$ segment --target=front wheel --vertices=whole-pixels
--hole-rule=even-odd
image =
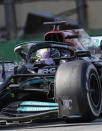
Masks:
[[[97,71],[94,65],[86,61],[82,60],[75,60],[77,61],[73,61],[60,65],[58,69],[56,74],[56,78],[55,82],[56,84],[56,88],[55,93],[56,91],[56,96],[59,100],[59,97],[63,99],[65,96],[72,98],[73,103],[72,104],[72,111],[68,111],[67,113],[69,113],[67,115],[65,111],[61,114],[64,116],[70,116],[70,114],[73,116],[77,115],[75,114],[80,114],[82,120],[87,121],[91,121],[98,117],[100,115],[102,104],[102,93],[100,79]]]

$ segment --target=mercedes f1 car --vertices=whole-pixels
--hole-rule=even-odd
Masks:
[[[63,22],[51,22],[46,24],[54,25],[54,30],[49,32],[45,34],[44,41],[38,42],[28,42],[15,46],[14,52],[21,57],[23,62],[18,66],[14,67],[13,71],[7,77],[5,70],[5,64],[2,64],[2,73],[3,75],[2,82],[0,85],[0,120],[11,121],[19,121],[19,122],[32,120],[39,119],[50,118],[48,119],[55,118],[63,118],[67,121],[74,119],[79,119],[83,121],[91,121],[95,119],[100,116],[102,105],[102,66],[101,55],[99,55],[100,48],[96,47],[95,48],[95,44],[83,29],[64,30],[62,31],[58,30],[58,26],[65,23]],[[51,53],[48,59],[37,59],[36,53],[42,49],[50,49]],[[57,53],[59,55],[53,55]]]

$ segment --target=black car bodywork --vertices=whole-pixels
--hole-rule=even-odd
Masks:
[[[43,42],[30,42],[21,44],[15,47],[15,51],[23,60],[23,64],[14,67],[14,69],[10,75],[2,80],[3,81],[0,87],[0,120],[11,121],[17,121],[32,120],[44,118],[64,118],[67,122],[71,119],[78,119],[86,121],[90,121],[95,119],[99,116],[101,112],[102,102],[102,88],[101,84],[102,82],[101,78],[102,74],[102,63],[101,59],[100,59],[95,56],[91,55],[90,51],[86,50],[77,50],[77,48],[69,46],[67,43],[51,41],[45,41]],[[51,65],[47,65],[41,61],[34,61],[33,58],[37,50],[41,49],[44,48],[53,48],[59,50],[60,56],[56,58],[52,58],[54,63]]]

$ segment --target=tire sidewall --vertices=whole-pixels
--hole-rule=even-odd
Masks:
[[[82,78],[84,77],[84,79],[82,81],[82,87],[84,87],[85,91],[84,89],[84,93],[87,95],[83,95],[86,97],[85,105],[86,104],[88,108],[87,107],[87,112],[89,112],[89,113],[85,115],[89,116],[87,115],[97,117],[100,115],[102,103],[102,93],[100,79],[97,71],[94,65],[90,63],[86,63],[86,67],[84,64],[85,69],[84,67],[82,70]],[[93,105],[92,100],[90,97],[90,91],[89,93],[90,87],[90,83],[89,85],[90,81],[90,78],[91,80],[92,75],[94,75],[96,79],[98,84],[99,94],[100,95],[98,104],[97,108]],[[85,72],[86,74],[87,75],[84,74]],[[84,72],[83,70],[84,69]]]

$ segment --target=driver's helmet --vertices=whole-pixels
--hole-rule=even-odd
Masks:
[[[59,51],[56,49],[49,48],[45,48],[43,49],[39,49],[36,54],[37,60],[37,61],[41,61],[46,62],[44,63],[50,65],[55,63],[53,63],[53,58],[59,57]]]

